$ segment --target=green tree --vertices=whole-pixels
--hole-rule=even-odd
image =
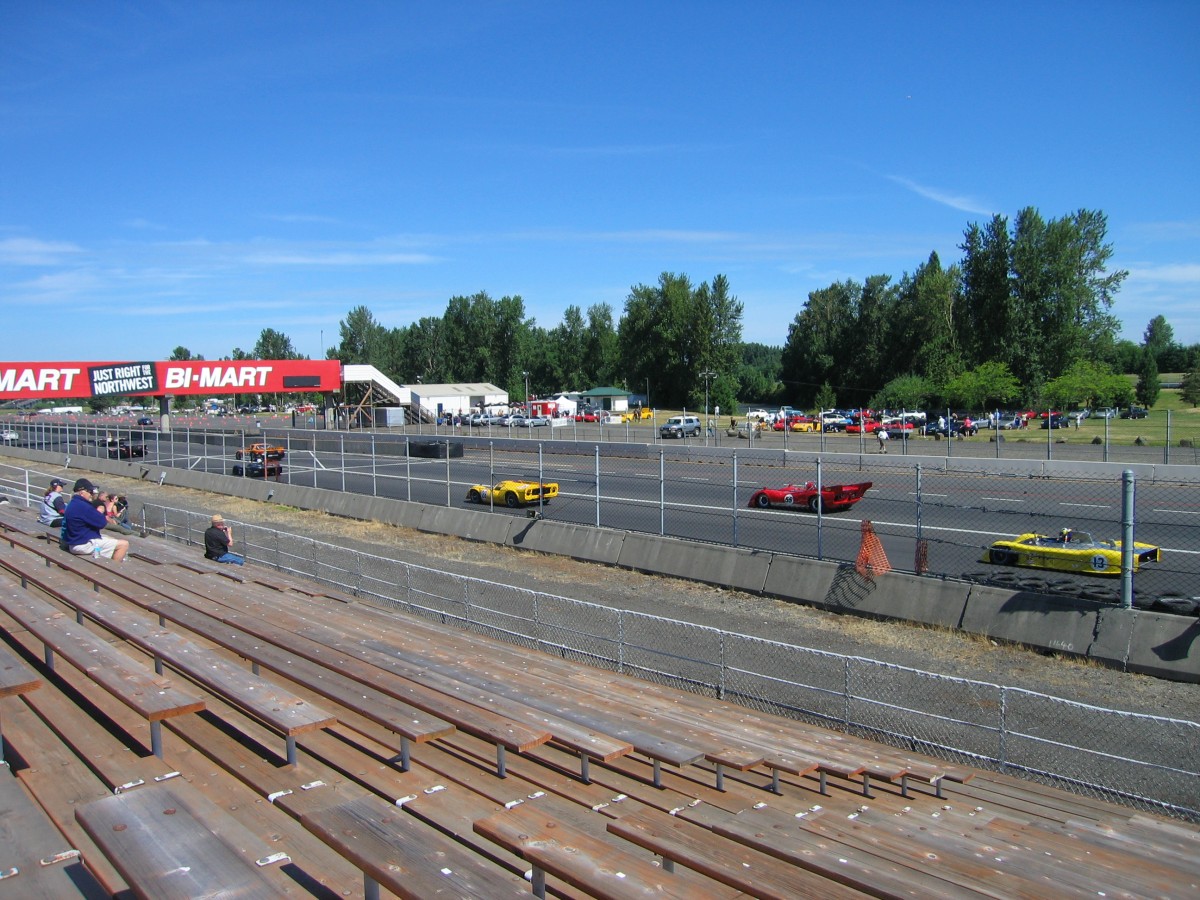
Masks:
[[[869,404],[872,408],[902,411],[927,409],[939,394],[938,389],[926,378],[912,373],[893,378],[875,395],[870,399]]]
[[[564,390],[584,390],[591,386],[585,376],[585,351],[586,327],[582,311],[578,306],[572,304],[568,306],[564,313],[562,322],[551,331],[548,337],[551,349],[550,356],[553,366],[553,378],[552,385]]]
[[[1145,348],[1143,363],[1138,374],[1138,380],[1134,391],[1137,401],[1147,409],[1152,408],[1157,401],[1160,391],[1159,373],[1154,354],[1149,347]]]
[[[1196,366],[1186,373],[1183,378],[1180,387],[1180,397],[1194,408],[1200,405],[1200,366]]]
[[[587,312],[587,325],[583,335],[583,357],[586,387],[614,386],[619,379],[620,365],[620,343],[614,323],[612,307],[606,303],[590,306]]]
[[[945,391],[946,398],[953,404],[976,410],[1007,404],[1018,397],[1020,393],[1020,385],[1004,362],[987,362],[953,378],[946,384]]]
[[[203,360],[203,356],[193,356],[190,350],[182,346],[177,346],[168,358],[171,361],[180,361]]]
[[[842,383],[843,363],[854,350],[853,332],[856,306],[862,290],[860,285],[850,279],[811,292],[803,308],[791,324],[781,358],[781,379],[793,395],[799,397],[802,405],[813,404],[821,386]]]
[[[926,262],[911,275],[906,274],[899,285],[896,311],[891,317],[894,327],[891,343],[897,364],[896,371],[889,374],[889,378],[911,371],[922,375],[941,391],[950,380],[962,370],[964,364],[955,324],[961,304],[961,275],[957,267],[943,268],[937,253],[933,251]]]
[[[627,298],[618,331],[623,365],[630,383],[638,387],[650,381],[653,404],[657,406],[687,406],[698,408],[703,405],[703,371],[712,371],[732,384],[736,374],[741,340],[742,305],[730,293],[727,279],[717,275],[711,286],[706,283],[694,288],[687,276],[664,272],[655,286],[636,285]]]
[[[340,342],[338,346],[336,358],[347,364],[369,364],[386,371],[381,360],[385,330],[378,322],[366,306],[359,306],[350,310],[345,319],[339,321]]]
[[[1083,408],[1119,404],[1120,400],[1113,398],[1124,396],[1123,389],[1128,390],[1128,380],[1112,371],[1104,365],[1087,360],[1077,360],[1068,370],[1045,386],[1043,398],[1048,405],[1064,409],[1076,407]]]
[[[837,405],[837,398],[836,393],[831,385],[827,382],[824,382],[816,393],[814,399],[814,405],[820,410],[834,409]]]
[[[270,328],[262,329],[259,338],[252,352],[253,358],[261,360],[289,360],[302,358],[294,349],[291,339],[282,333]]]
[[[446,330],[443,319],[439,317],[424,317],[405,330],[400,363],[398,370],[402,381],[422,381],[426,383],[445,383],[455,379],[446,361],[453,355],[446,351]]]

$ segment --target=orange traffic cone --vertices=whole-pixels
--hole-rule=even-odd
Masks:
[[[879,537],[875,534],[872,523],[868,520],[863,520],[861,524],[862,538],[860,549],[856,562],[856,570],[864,578],[872,579],[876,576],[884,574],[890,571],[891,567]]]

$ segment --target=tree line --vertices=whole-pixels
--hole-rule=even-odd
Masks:
[[[811,292],[791,322],[782,346],[742,341],[743,307],[724,274],[696,284],[685,274],[663,272],[655,283],[632,286],[619,316],[610,304],[568,305],[559,324],[547,329],[527,315],[521,296],[490,297],[486,292],[450,298],[442,314],[397,327],[383,326],[366,306],[353,307],[339,324],[339,341],[326,355],[346,363],[373,365],[400,383],[488,382],[521,397],[527,384],[534,395],[612,385],[646,397],[654,407],[700,409],[706,402],[734,410],[738,401],[808,407],[859,406],[921,409],[948,405],[973,409],[1026,405],[1072,406],[1154,404],[1160,371],[1189,373],[1184,388],[1194,383],[1200,403],[1200,345],[1180,346],[1162,315],[1150,320],[1141,344],[1119,339],[1120,324],[1110,310],[1127,272],[1108,270],[1112,255],[1105,214],[1087,209],[1046,221],[1035,208],[1025,208],[1011,221],[1000,215],[965,228],[959,262],[944,267],[936,252],[910,273],[843,280]],[[266,328],[250,354],[235,349],[232,358],[299,358],[285,334]]]

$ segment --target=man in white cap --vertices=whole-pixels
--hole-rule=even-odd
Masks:
[[[101,537],[101,532],[109,522],[106,513],[95,505],[99,491],[87,478],[80,478],[73,485],[73,496],[65,510],[63,526],[63,538],[70,552],[81,556],[91,555],[95,558],[103,557],[118,562],[124,559],[129,547],[128,540]]]
[[[204,539],[205,543],[205,558],[221,563],[241,565],[245,562],[242,556],[230,552],[233,542],[231,526],[226,525],[221,514],[214,514],[211,519],[210,527],[205,531]]]

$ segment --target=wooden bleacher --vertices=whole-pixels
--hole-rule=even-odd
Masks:
[[[139,537],[124,563],[70,556],[39,536],[29,515],[0,507],[0,713],[13,778],[0,784],[0,804],[29,797],[21,812],[60,838],[36,840],[88,876],[55,881],[44,896],[191,896],[217,885],[253,896],[466,896],[643,897],[1180,896],[1200,894],[1200,829],[987,772],[977,771],[601,671],[395,613],[270,570],[215,566],[195,548]],[[199,707],[151,721],[149,686],[180,691]],[[46,643],[75,664],[47,666]],[[159,740],[144,740],[153,721],[161,727]],[[27,847],[18,870],[31,874]],[[271,749],[283,735],[286,753]]]

